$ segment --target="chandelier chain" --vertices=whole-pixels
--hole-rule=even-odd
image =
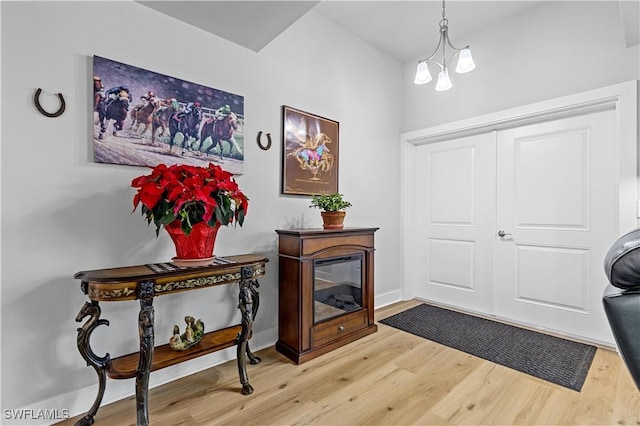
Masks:
[[[443,0],[442,5],[442,18],[440,22],[439,23],[441,33],[445,28],[448,28],[448,19],[446,18],[445,9],[445,1]]]

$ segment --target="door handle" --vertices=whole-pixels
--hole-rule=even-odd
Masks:
[[[497,235],[502,238],[503,237],[507,236],[511,236],[512,235],[511,233],[507,233],[501,230],[499,231],[498,231]]]

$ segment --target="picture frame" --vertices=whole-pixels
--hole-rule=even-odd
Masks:
[[[103,163],[153,167],[161,163],[168,165],[183,164],[206,167],[210,162],[235,175],[244,174],[244,97],[210,87],[133,66],[98,56],[93,56],[93,113],[91,117],[93,129],[93,154],[95,163]]]
[[[283,105],[282,110],[282,194],[293,195],[311,195],[338,193],[339,145],[339,122],[321,116]]]

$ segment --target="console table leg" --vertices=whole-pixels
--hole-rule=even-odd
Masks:
[[[239,375],[242,386],[242,393],[246,395],[253,393],[253,387],[250,385],[246,370],[246,358],[245,354],[251,354],[252,364],[256,358],[250,351],[248,347],[248,340],[251,334],[252,330],[253,321],[257,312],[257,306],[254,308],[254,302],[258,293],[254,290],[258,285],[256,280],[253,279],[253,269],[250,267],[243,267],[241,271],[241,280],[239,284],[239,303],[238,307],[241,312],[241,320],[242,330],[238,337],[237,350],[237,358]]]
[[[154,345],[154,310],[153,306],[154,288],[154,282],[141,282],[139,285],[139,292],[138,297],[140,302],[139,325],[138,323],[140,342],[140,356],[136,374],[136,392],[137,426],[149,426],[148,407],[148,390],[151,366],[152,362]]]
[[[106,383],[106,366],[110,360],[110,356],[108,353],[102,357],[97,356],[90,347],[90,337],[94,329],[100,325],[109,325],[109,321],[104,319],[99,319],[101,311],[97,301],[94,301],[85,303],[76,317],[76,322],[81,322],[85,317],[90,316],[83,326],[77,329],[77,343],[78,349],[81,355],[86,361],[88,366],[92,366],[95,370],[98,376],[99,384],[97,396],[92,406],[86,415],[76,422],[76,426],[86,426],[94,423],[94,418],[100,406],[104,394]]]
[[[252,353],[249,347],[249,342],[246,342],[246,354],[249,359],[250,364],[254,365],[259,363],[261,362],[261,358]]]
[[[257,290],[259,284],[257,280],[255,280],[249,285],[252,302],[252,320],[255,321],[255,320],[259,306],[259,294]],[[254,365],[261,362],[261,358],[252,353],[249,347],[249,343],[247,340],[246,349],[246,353],[249,359],[250,364]]]

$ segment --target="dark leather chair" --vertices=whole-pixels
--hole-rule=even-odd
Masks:
[[[620,354],[637,386],[640,391],[640,229],[636,229],[619,238],[611,247],[605,258],[604,267],[609,283],[603,294],[603,305]]]

